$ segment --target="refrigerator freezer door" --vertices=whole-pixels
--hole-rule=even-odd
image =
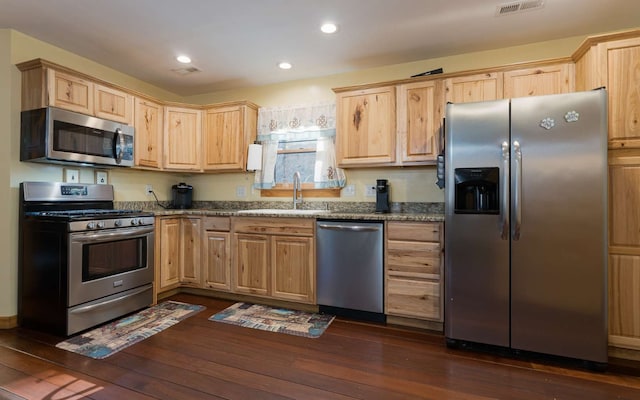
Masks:
[[[509,100],[500,100],[491,102],[456,104],[449,104],[446,111],[445,196],[445,227],[445,336],[449,338],[505,346],[509,346],[509,247],[508,228],[504,229],[505,234],[503,239],[503,223],[509,219],[508,188],[503,183],[508,180]],[[497,188],[495,195],[490,192]],[[492,206],[497,203],[499,207]]]
[[[607,361],[606,292],[606,244],[607,176],[606,153],[607,123],[606,91],[597,91],[514,99],[511,103],[512,114],[511,125],[512,192],[520,193],[519,198],[512,196],[511,293],[511,347],[519,349],[600,362]],[[517,227],[517,213],[521,216]]]

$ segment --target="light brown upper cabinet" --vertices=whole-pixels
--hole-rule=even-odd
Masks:
[[[141,167],[146,167],[158,169],[162,167],[162,146],[163,124],[163,105],[140,98],[135,98],[135,118],[134,122],[135,134],[135,165]]]
[[[164,160],[163,165],[165,169],[186,170],[201,170],[202,138],[202,111],[198,109],[194,109],[182,107],[165,107],[164,114]]]
[[[453,77],[445,79],[444,84],[445,102],[460,103],[497,100],[503,98],[503,72],[488,72],[485,73]]]
[[[133,96],[125,92],[99,84],[94,84],[94,116],[120,122],[126,124],[131,125],[133,120],[133,111],[134,109]]]
[[[61,108],[86,114],[93,115],[94,87],[92,82],[81,78],[51,69],[47,69],[47,85],[48,101],[47,105]]]
[[[565,93],[570,92],[574,90],[573,67],[571,63],[559,63],[559,64],[512,70],[504,72],[504,87],[503,98],[508,98],[534,96]]]
[[[203,139],[204,143],[203,166],[204,171],[242,171],[246,169],[246,162],[248,145],[255,141],[257,129],[257,105],[250,103],[218,105],[204,110],[204,126]]]
[[[441,89],[442,85],[440,80],[432,80],[398,85],[397,120],[398,152],[397,156],[398,164],[405,165],[419,165],[429,161],[434,162],[439,152],[439,142],[441,122],[443,114]]]
[[[365,166],[380,166],[394,164],[396,156],[396,94],[394,85],[367,89],[360,89],[349,91],[341,91],[337,92],[336,115],[336,149],[338,164],[342,167]]]
[[[585,48],[580,50],[576,64],[577,86],[579,90],[588,90],[604,86],[608,90],[609,124],[609,148],[640,148],[640,37],[625,38],[623,34],[618,40],[613,40],[597,43],[586,43]],[[612,39],[618,36],[612,35]]]
[[[16,65],[22,72],[22,110],[28,110],[52,106],[93,116],[94,83],[86,78],[56,69],[54,64],[48,63],[40,59],[36,59]]]

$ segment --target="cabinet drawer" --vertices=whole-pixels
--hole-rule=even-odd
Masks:
[[[314,236],[315,219],[293,218],[263,218],[241,217],[235,217],[233,220],[233,231],[236,232],[270,234],[281,234],[307,236]]]
[[[386,260],[387,268],[387,273],[391,275],[435,279],[439,279],[441,271],[441,248],[439,243],[425,242],[417,242],[387,241],[387,256]]]
[[[441,320],[441,316],[440,282],[406,280],[404,279],[388,279],[387,284],[387,302],[386,304],[387,314],[418,318],[422,319]]]
[[[387,240],[394,240],[418,241],[431,242],[440,242],[440,231],[441,223],[418,223],[396,222],[388,222],[387,227]]]
[[[228,232],[230,229],[230,217],[207,217],[203,219],[203,227],[205,231],[224,231]]]

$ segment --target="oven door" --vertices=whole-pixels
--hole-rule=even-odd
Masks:
[[[68,306],[70,307],[109,296],[135,288],[152,283],[154,275],[154,226],[143,226],[74,233],[70,233],[68,265]]]

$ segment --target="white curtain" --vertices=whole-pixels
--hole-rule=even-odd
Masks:
[[[346,181],[344,171],[336,166],[335,143],[336,109],[335,102],[325,102],[305,105],[296,105],[267,108],[260,108],[258,114],[258,140],[263,146],[263,163],[261,171],[256,171],[254,187],[262,189],[267,189],[275,186],[275,169],[279,141],[316,141],[316,152],[315,165],[309,167],[314,173],[314,187],[319,188],[335,188],[344,187]]]

